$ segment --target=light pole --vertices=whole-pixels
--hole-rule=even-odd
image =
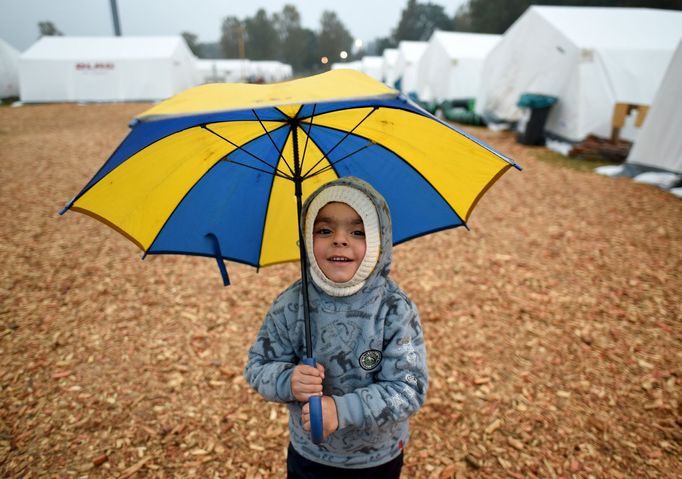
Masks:
[[[121,36],[121,31],[116,0],[110,0],[114,30],[115,37],[116,36]]]

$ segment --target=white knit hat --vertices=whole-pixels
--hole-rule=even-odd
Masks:
[[[378,218],[374,203],[366,194],[355,188],[344,185],[333,185],[322,190],[311,202],[306,213],[305,222],[305,245],[310,265],[311,276],[316,285],[331,296],[349,296],[360,290],[376,266],[380,252],[380,232]],[[313,236],[314,222],[320,210],[326,205],[333,202],[345,203],[358,213],[362,220],[365,232],[366,251],[363,259],[355,274],[349,281],[342,283],[335,282],[326,277],[315,260],[313,249]]]

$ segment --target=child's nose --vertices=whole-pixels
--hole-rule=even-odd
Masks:
[[[347,235],[343,232],[338,232],[338,231],[334,233],[333,241],[334,245],[345,246],[348,244]]]

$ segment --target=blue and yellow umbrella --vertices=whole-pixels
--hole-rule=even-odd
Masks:
[[[472,137],[440,121],[400,96],[397,91],[357,71],[336,70],[275,85],[211,84],[191,88],[152,107],[133,120],[131,132],[81,192],[63,208],[84,213],[102,221],[126,236],[147,254],[187,254],[211,257],[262,267],[299,259],[296,189],[300,188],[303,200],[320,185],[341,176],[353,175],[371,183],[386,199],[391,210],[396,244],[428,233],[464,225],[481,196],[514,162]]]
[[[80,193],[63,208],[62,213],[69,209],[90,215],[120,232],[140,247],[145,254],[187,254],[216,258],[226,285],[229,281],[223,259],[260,267],[301,259],[304,297],[307,293],[307,268],[299,222],[301,202],[319,186],[338,177],[353,175],[370,183],[385,197],[392,215],[394,244],[436,231],[465,225],[479,198],[508,169],[517,164],[485,144],[439,120],[402,97],[399,92],[357,71],[336,70],[318,75],[272,85],[210,84],[189,89],[150,108],[133,120],[130,133]],[[306,345],[310,348],[310,326],[306,310]]]

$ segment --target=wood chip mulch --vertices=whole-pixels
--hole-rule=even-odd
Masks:
[[[682,200],[654,187],[555,166],[535,159],[537,149],[516,144],[513,134],[471,127],[467,130],[518,161],[525,170],[507,172],[480,202],[470,221],[471,232],[460,227],[396,246],[393,275],[419,306],[427,341],[431,379],[428,402],[412,420],[412,438],[407,447],[403,478],[674,478],[682,469],[682,411],[680,407],[682,364]],[[126,134],[128,121],[149,105],[49,105],[0,108],[1,268],[0,287],[0,477],[17,478],[280,478],[285,477],[286,408],[260,399],[241,377],[247,350],[273,297],[297,277],[297,265],[289,264],[256,271],[243,265],[228,264],[233,286],[223,289],[214,260],[177,256],[141,257],[135,245],[92,218],[71,212],[60,218],[56,212],[87,182]]]

